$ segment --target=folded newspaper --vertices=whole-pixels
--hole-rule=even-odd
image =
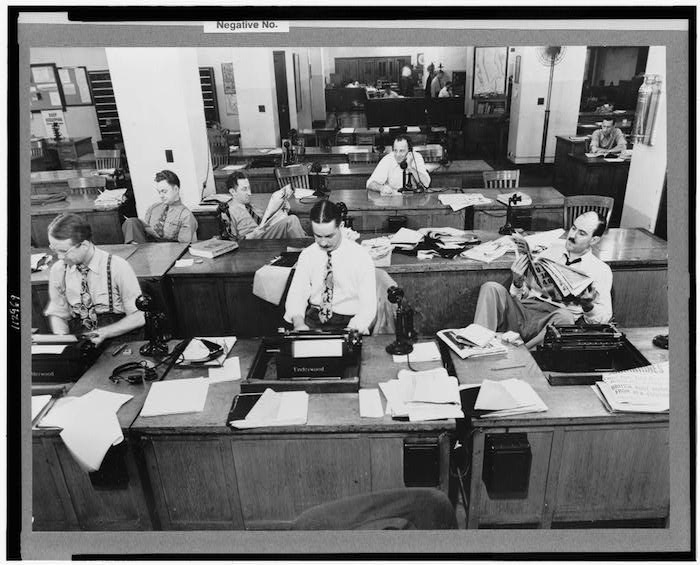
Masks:
[[[261,221],[259,227],[266,227],[275,224],[287,216],[289,198],[295,193],[289,183],[271,195]]]
[[[542,291],[553,301],[562,302],[565,297],[573,297],[578,296],[594,282],[592,278],[572,268],[544,257],[533,258],[528,241],[517,233],[511,236],[516,247],[516,256],[521,255],[528,256],[529,268]]]

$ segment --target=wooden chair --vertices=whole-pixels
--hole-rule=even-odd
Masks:
[[[84,177],[70,178],[67,180],[68,186],[72,195],[97,195],[105,189],[106,185],[106,178],[102,176],[92,176],[90,177]]]
[[[94,150],[96,169],[104,169],[121,168],[121,151],[116,149],[114,150]]]
[[[482,173],[485,188],[515,188],[519,187],[519,182],[520,170],[501,170],[499,171],[486,171]]]
[[[438,145],[433,145],[429,146],[416,147],[414,150],[422,155],[424,162],[428,163],[435,162],[439,162],[443,157],[443,147]]]
[[[289,184],[294,188],[309,188],[309,171],[306,165],[299,164],[285,167],[276,168],[275,173],[279,188],[281,188],[288,184]]]
[[[589,211],[596,211],[602,216],[606,218],[606,223],[609,225],[611,215],[614,204],[614,198],[606,196],[590,195],[577,195],[565,197],[564,202],[564,219],[563,226],[566,231],[572,226],[574,220],[580,215]]]
[[[207,128],[207,134],[212,162],[212,165],[215,167],[228,165],[229,154],[228,135],[228,130],[216,128]]]
[[[356,139],[355,141],[356,145],[368,145],[375,146],[375,135],[371,133],[365,133],[363,134],[356,134]]]
[[[366,163],[378,163],[381,157],[378,153],[372,152],[352,152],[347,154],[348,164]]]

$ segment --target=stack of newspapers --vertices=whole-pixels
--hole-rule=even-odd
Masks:
[[[610,412],[665,412],[669,410],[669,362],[665,362],[609,374],[603,376],[603,380],[592,386],[593,390]]]
[[[495,332],[477,324],[471,324],[465,328],[455,329],[444,329],[437,332],[438,337],[443,341],[462,359],[507,353],[507,349],[496,336]]]

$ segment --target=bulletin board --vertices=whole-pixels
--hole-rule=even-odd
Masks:
[[[505,94],[506,86],[506,80],[507,58],[508,52],[507,47],[475,47],[474,54],[473,91],[473,97],[486,96],[496,96]]]
[[[93,100],[87,73],[86,67],[82,66],[76,67],[57,67],[58,74],[66,106],[84,106],[93,104]]]
[[[34,64],[30,65],[30,111],[37,112],[44,110],[65,109],[65,101],[62,87],[60,83],[57,69],[55,64]]]

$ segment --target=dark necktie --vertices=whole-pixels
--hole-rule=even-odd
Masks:
[[[160,217],[158,219],[156,223],[153,227],[154,230],[158,236],[158,237],[163,238],[164,234],[164,226],[167,216],[169,209],[169,205],[165,205]]]
[[[245,204],[246,209],[254,221],[259,225],[261,221],[261,217],[258,215],[250,204]]]
[[[580,262],[581,262],[581,257],[571,260],[570,260],[568,255],[564,255],[566,263],[565,262],[566,266],[567,266]]]
[[[326,266],[326,272],[324,280],[324,288],[322,292],[321,304],[319,312],[319,319],[322,323],[326,323],[332,316],[333,284],[333,276],[331,252],[327,252],[328,258]]]
[[[81,280],[80,303],[77,308],[81,321],[82,326],[88,331],[93,331],[97,326],[97,314],[89,291],[88,280],[87,281],[89,269],[87,265],[80,265],[77,267],[81,275]]]

